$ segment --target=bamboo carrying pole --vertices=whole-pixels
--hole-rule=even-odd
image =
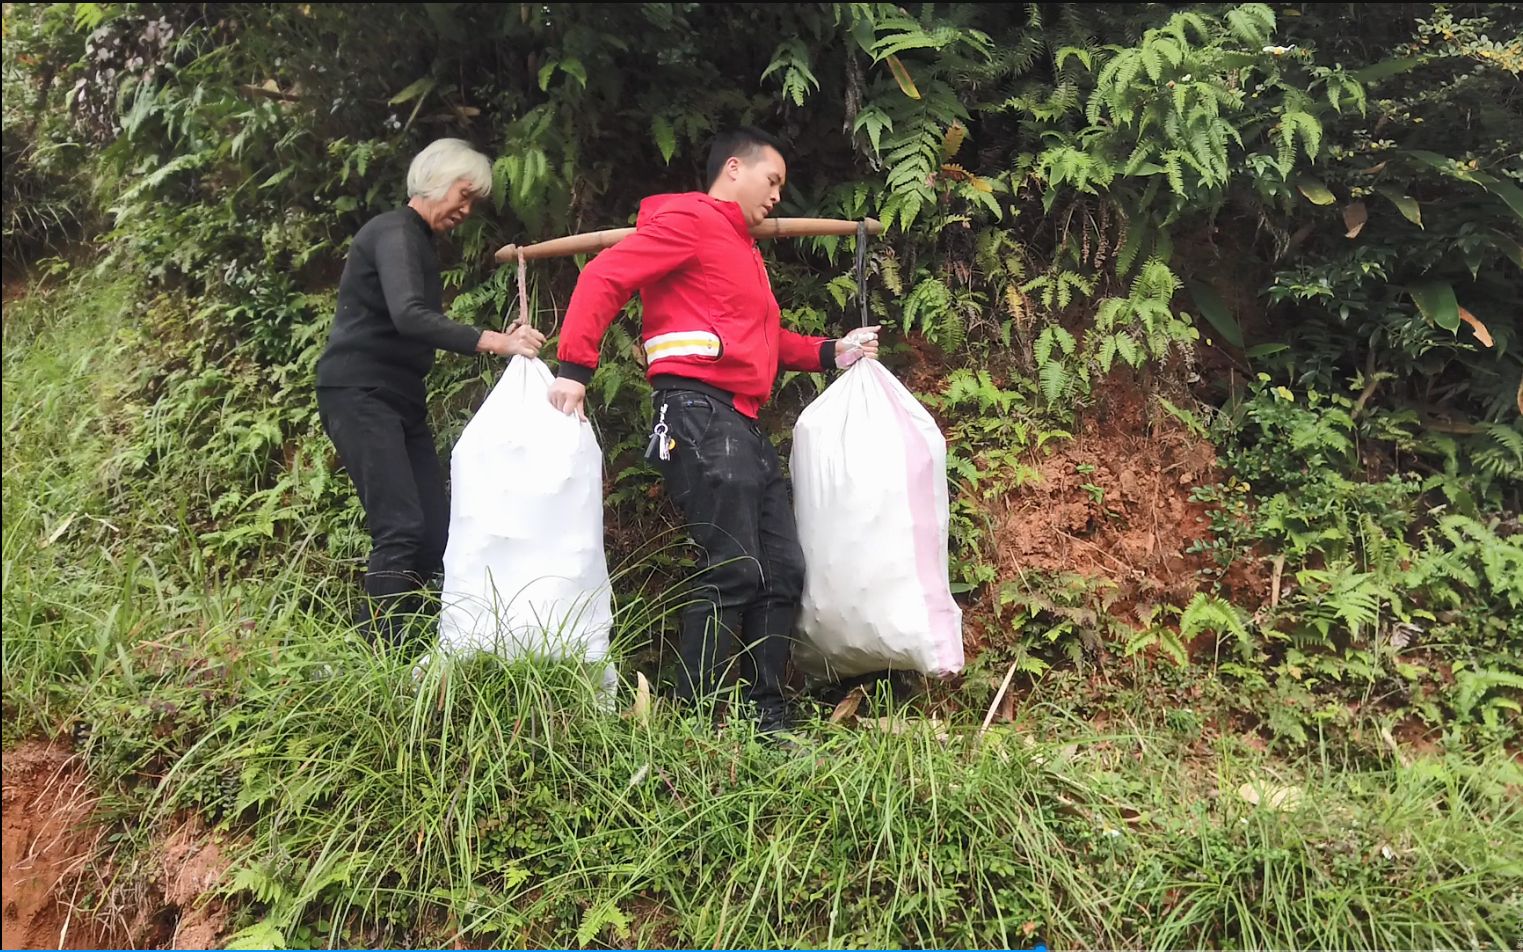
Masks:
[[[524,246],[509,244],[495,252],[496,263],[511,263],[521,259],[528,260],[593,253],[603,250],[634,233],[635,228],[627,227],[571,235]],[[852,236],[857,234],[858,222],[853,220],[810,218],[781,218],[766,220],[749,230],[753,237],[760,239],[818,236]],[[882,231],[881,222],[865,218],[868,234],[877,235]]]

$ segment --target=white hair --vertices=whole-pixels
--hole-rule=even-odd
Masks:
[[[467,181],[476,197],[483,198],[489,195],[492,189],[492,172],[490,160],[462,139],[446,138],[433,141],[412,160],[407,176],[407,186],[409,198],[420,196],[429,200],[439,200],[459,180]]]

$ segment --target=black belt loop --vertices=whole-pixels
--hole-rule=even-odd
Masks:
[[[865,219],[857,222],[855,266],[860,310],[861,327],[868,327],[869,321],[867,294],[866,257],[867,231],[867,224]]]

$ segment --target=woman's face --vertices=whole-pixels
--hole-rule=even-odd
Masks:
[[[437,233],[448,232],[464,221],[470,214],[476,197],[469,183],[462,179],[455,182],[440,200],[433,204],[430,226]]]

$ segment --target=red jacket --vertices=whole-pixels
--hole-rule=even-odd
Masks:
[[[733,394],[735,409],[754,419],[770,395],[780,367],[800,371],[819,371],[834,368],[834,340],[801,335],[780,327],[780,312],[762,259],[738,205],[696,192],[652,196],[642,201],[635,232],[597,255],[582,272],[565,314],[558,350],[559,375],[587,384],[598,364],[601,337],[635,292],[642,294],[642,336],[649,378],[672,375],[695,379]]]

